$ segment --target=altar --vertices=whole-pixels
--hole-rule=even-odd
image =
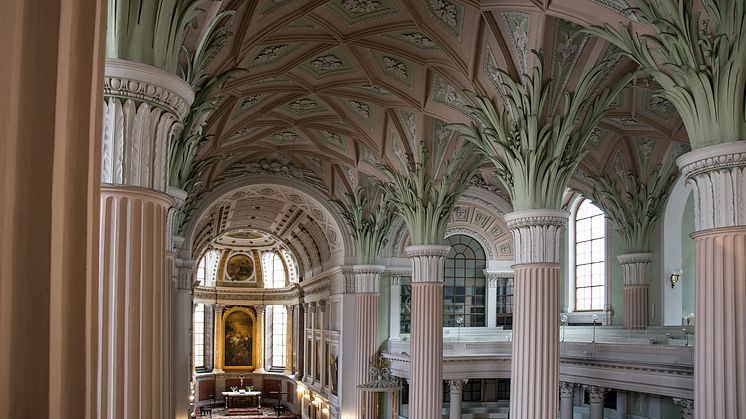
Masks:
[[[227,391],[222,393],[225,400],[225,405],[226,409],[235,409],[256,408],[261,407],[261,391]]]

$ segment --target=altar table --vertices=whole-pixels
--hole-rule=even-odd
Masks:
[[[225,405],[226,409],[235,409],[257,407],[261,407],[261,391],[226,391],[228,392],[221,392],[225,400]]]

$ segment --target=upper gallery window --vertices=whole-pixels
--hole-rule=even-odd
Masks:
[[[285,270],[281,257],[275,252],[265,252],[262,257],[263,279],[265,288],[282,288],[286,286],[286,277]]]
[[[444,289],[444,327],[485,327],[485,317],[486,281],[484,274],[486,266],[486,259],[484,249],[475,239],[465,235],[455,235],[447,238],[447,242],[451,247],[445,262]]]
[[[270,306],[272,319],[271,328],[272,328],[271,349],[271,363],[273,367],[286,366],[286,352],[287,348],[286,344],[287,340],[287,310],[285,306],[279,305]]]
[[[200,285],[214,285],[216,278],[218,264],[220,256],[220,252],[216,250],[208,250],[199,261],[197,272],[197,280]]]
[[[194,367],[196,368],[204,366],[204,347],[205,305],[200,303],[195,305],[194,310],[193,326],[194,352]]]
[[[578,208],[575,219],[575,295],[576,311],[582,311],[603,310],[605,304],[606,248],[606,223],[604,213],[588,199],[584,199]]]

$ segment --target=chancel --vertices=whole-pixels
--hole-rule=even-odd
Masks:
[[[0,8],[0,232],[0,418],[121,419],[259,418],[346,419],[741,419],[746,417],[746,4],[742,0],[6,0]]]

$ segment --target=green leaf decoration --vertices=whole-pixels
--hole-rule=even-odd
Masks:
[[[396,211],[404,220],[409,231],[412,245],[443,245],[447,225],[458,198],[469,187],[469,182],[483,162],[483,155],[474,145],[468,142],[458,148],[453,157],[444,163],[441,176],[436,179],[434,173],[436,169],[428,170],[428,152],[423,142],[419,144],[419,160],[415,163],[408,162],[401,172],[386,164],[377,165],[388,179],[381,184],[388,193]]]
[[[537,58],[533,74],[524,76],[525,84],[515,80],[507,73],[501,71],[506,104],[500,112],[490,98],[479,96],[472,92],[466,92],[476,105],[466,105],[474,120],[470,125],[462,124],[451,125],[460,135],[478,147],[496,167],[496,175],[509,192],[515,212],[530,209],[561,209],[563,192],[578,164],[585,154],[584,147],[590,135],[604,114],[609,110],[616,95],[631,81],[635,73],[627,74],[612,86],[601,89],[597,89],[606,73],[605,65],[594,66],[583,73],[574,93],[565,92],[561,108],[551,113],[548,106],[552,80],[545,81],[543,73],[543,58],[541,52],[533,51]]]
[[[684,123],[693,149],[746,139],[746,20],[746,3],[742,0],[702,0],[706,17],[702,17],[699,11],[694,8],[692,0],[636,0],[636,7],[632,9],[639,20],[648,26],[652,33],[642,35],[621,24],[615,28],[609,25],[586,28],[586,32],[607,41],[620,49],[623,54],[636,62],[655,79],[662,88],[659,94],[673,103]]]
[[[659,219],[660,212],[665,202],[667,193],[676,178],[672,175],[666,177],[660,172],[661,167],[651,173],[646,182],[642,175],[635,176],[633,172],[628,171],[626,182],[614,182],[607,175],[593,178],[595,182],[595,186],[590,194],[592,199],[605,213],[621,236],[626,246],[625,253],[649,253],[649,233],[654,227]]]
[[[357,263],[365,265],[378,264],[381,251],[387,242],[387,238],[396,215],[389,193],[379,182],[367,181],[364,186],[360,186],[351,193],[345,193],[341,199],[333,201],[338,206],[343,217],[351,228],[353,238],[357,248]]]

